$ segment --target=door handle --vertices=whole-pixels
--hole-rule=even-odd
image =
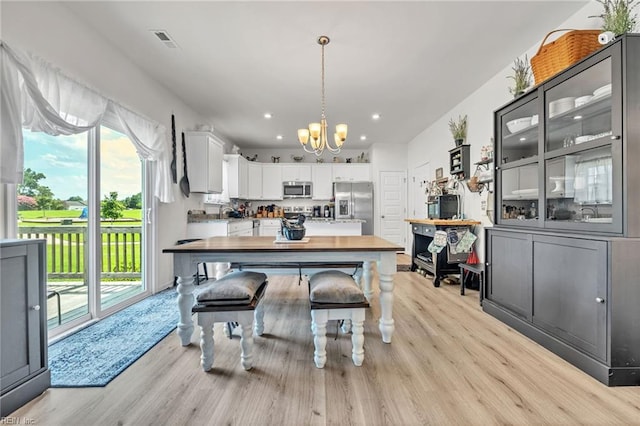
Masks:
[[[386,217],[383,215],[380,217],[383,219]]]

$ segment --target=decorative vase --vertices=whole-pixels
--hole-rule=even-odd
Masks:
[[[460,139],[462,138],[459,139],[455,139],[455,146],[458,147],[463,145],[464,141],[464,139]]]

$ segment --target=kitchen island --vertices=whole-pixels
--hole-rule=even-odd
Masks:
[[[482,223],[480,221],[459,219],[421,219],[411,218],[404,221],[411,223],[413,236],[414,236],[412,248],[412,259],[411,270],[414,271],[419,268],[434,276],[433,285],[438,288],[441,280],[448,274],[459,274],[459,263],[464,263],[468,257],[468,253],[452,253],[449,243],[440,253],[431,253],[428,249],[435,236],[435,232],[440,230],[446,232],[451,230],[455,230],[461,232],[471,231],[471,227]]]

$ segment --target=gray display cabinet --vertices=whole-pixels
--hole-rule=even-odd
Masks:
[[[607,385],[640,385],[640,334],[634,331],[640,323],[640,287],[637,283],[640,276],[640,190],[640,79],[640,35],[627,33],[495,112],[495,196],[496,226],[486,230],[486,294],[483,309],[551,350]]]
[[[50,387],[50,373],[47,360],[46,291],[46,240],[0,240],[0,406],[1,416],[5,417]]]

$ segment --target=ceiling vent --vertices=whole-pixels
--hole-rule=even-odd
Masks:
[[[176,48],[178,47],[174,40],[173,40],[165,30],[150,30],[156,37],[168,47],[171,48]]]

